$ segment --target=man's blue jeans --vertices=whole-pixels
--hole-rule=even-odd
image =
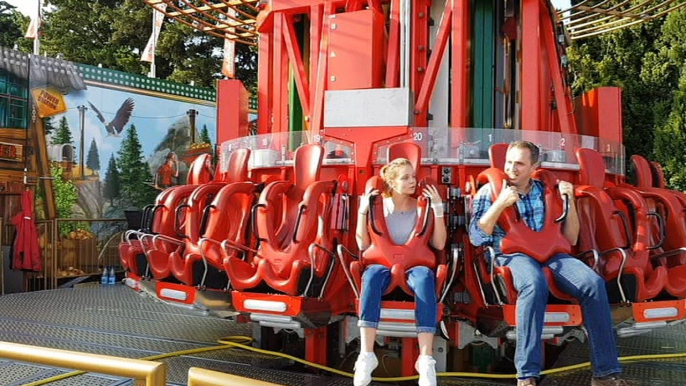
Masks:
[[[436,329],[437,307],[435,289],[435,273],[427,267],[417,266],[407,271],[408,285],[415,293],[415,315],[418,333],[435,333]],[[362,285],[360,299],[360,319],[358,323],[359,327],[377,328],[380,318],[381,298],[390,283],[390,269],[382,265],[371,265],[365,268],[362,277]]]
[[[512,273],[514,285],[518,292],[515,364],[519,378],[538,377],[542,367],[542,346],[541,337],[548,295],[548,284],[541,267],[549,267],[553,273],[558,287],[566,293],[578,299],[583,312],[584,322],[590,345],[590,359],[593,366],[593,376],[600,377],[620,372],[612,320],[604,280],[588,266],[576,258],[566,254],[555,255],[547,263],[541,263],[525,254],[497,255],[498,265],[509,267]]]

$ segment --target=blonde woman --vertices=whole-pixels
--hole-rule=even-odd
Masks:
[[[417,186],[417,177],[410,161],[404,158],[398,158],[381,168],[381,177],[385,184],[385,192],[374,190],[362,197],[358,212],[359,216],[356,231],[356,241],[361,252],[370,247],[370,238],[367,227],[367,220],[370,196],[383,194],[384,215],[391,238],[395,244],[405,244],[411,236],[418,217],[417,200],[414,196]],[[371,381],[371,373],[379,364],[374,352],[374,343],[380,318],[381,296],[388,287],[390,280],[390,269],[382,265],[370,265],[365,268],[362,278],[359,323],[361,339],[361,350],[355,365],[354,386],[367,386]],[[408,285],[415,294],[415,303],[418,338],[420,353],[415,366],[419,374],[419,386],[436,386],[435,360],[433,358],[433,340],[436,329],[437,301],[435,293],[435,273],[431,268],[424,266],[416,266],[407,271]],[[443,206],[441,198],[436,187],[428,186],[421,193],[430,199],[434,215],[436,219],[430,243],[433,248],[440,249],[444,247],[447,236],[446,226],[443,220]]]

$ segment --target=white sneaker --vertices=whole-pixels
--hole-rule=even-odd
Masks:
[[[378,361],[374,353],[361,352],[354,366],[355,371],[353,381],[353,386],[366,386],[370,384],[372,379],[371,375],[373,371],[378,365]]]
[[[415,364],[415,368],[419,375],[418,386],[437,386],[436,373],[435,366],[436,362],[433,357],[426,355],[420,355],[417,360]]]

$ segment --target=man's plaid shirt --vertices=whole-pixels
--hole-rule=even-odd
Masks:
[[[484,232],[477,224],[480,219],[492,204],[490,184],[486,184],[479,189],[472,205],[472,213],[469,228],[470,242],[476,246],[492,246],[495,250],[496,254],[500,254],[500,247],[502,240],[506,235],[504,231],[500,226],[496,225],[491,235]],[[517,209],[521,217],[530,228],[535,231],[539,231],[543,228],[545,221],[545,185],[540,181],[532,179],[532,186],[528,194],[520,196],[520,200],[517,201]]]

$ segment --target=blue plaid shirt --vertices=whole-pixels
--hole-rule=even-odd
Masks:
[[[472,205],[472,214],[469,229],[470,240],[473,245],[478,246],[491,246],[495,249],[496,254],[500,254],[500,247],[502,240],[506,235],[504,231],[500,226],[496,225],[491,235],[487,234],[478,226],[478,222],[492,204],[490,184],[486,184],[479,189]],[[540,180],[532,180],[533,184],[528,194],[521,196],[516,205],[521,217],[530,228],[535,231],[541,231],[545,222],[545,186]]]

